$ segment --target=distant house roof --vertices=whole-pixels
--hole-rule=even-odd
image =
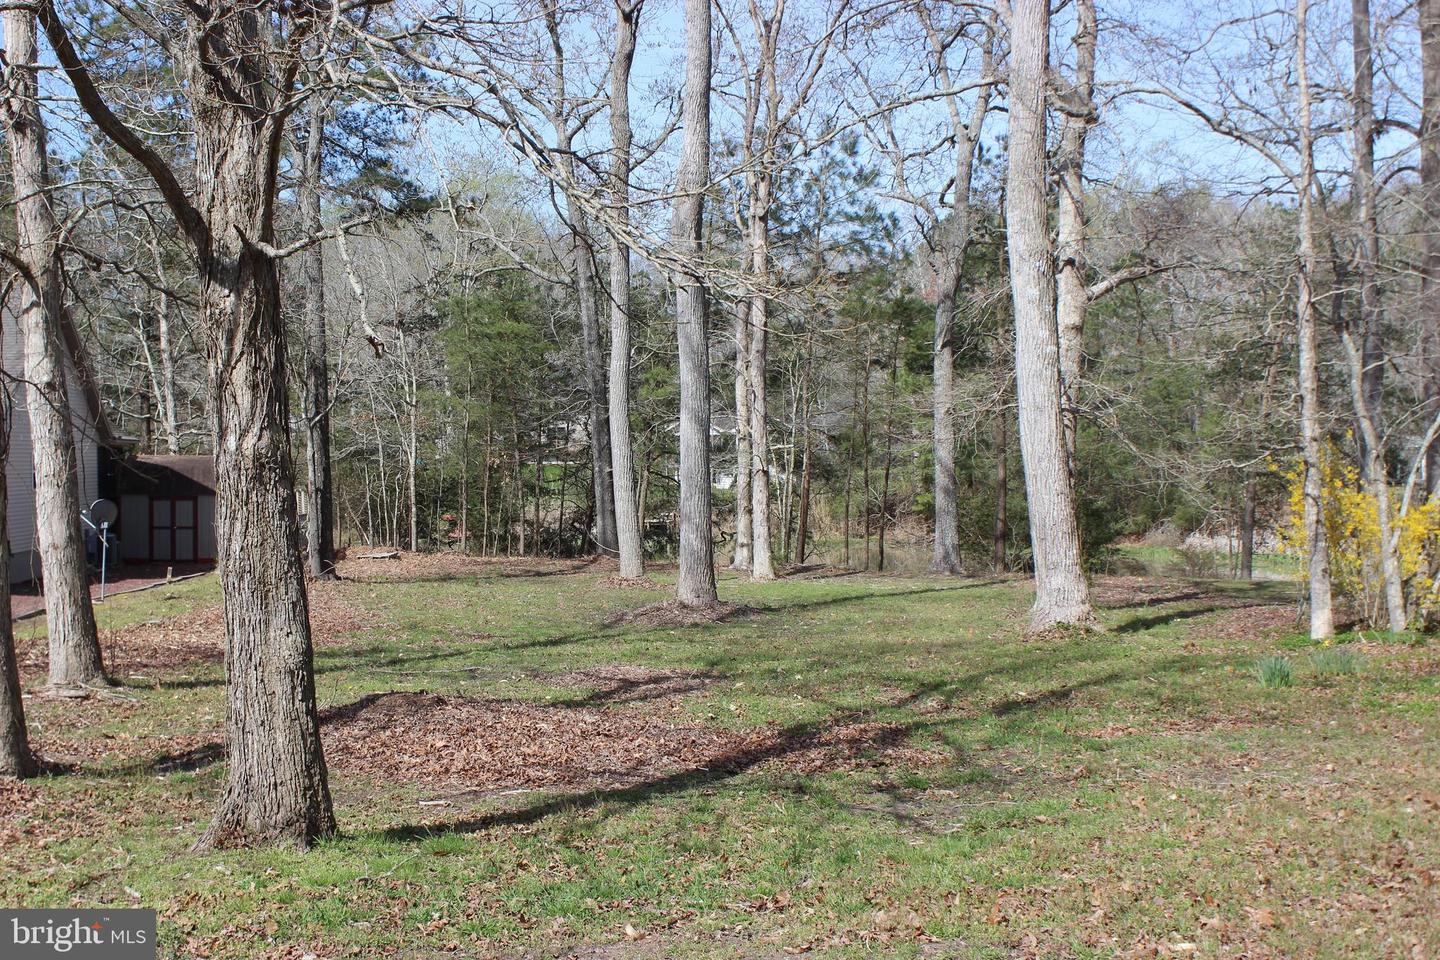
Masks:
[[[216,485],[216,474],[213,455],[139,455],[119,465],[117,481],[121,493],[192,495],[199,493],[214,493]]]

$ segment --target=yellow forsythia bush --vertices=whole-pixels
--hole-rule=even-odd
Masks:
[[[1322,505],[1336,598],[1345,602],[1369,626],[1384,624],[1384,590],[1380,560],[1380,532],[1375,500],[1363,487],[1358,468],[1331,443],[1321,451]],[[1440,608],[1440,589],[1436,583],[1440,570],[1440,498],[1412,504],[1404,516],[1400,516],[1403,490],[1389,489],[1391,523],[1399,529],[1398,554],[1410,618],[1428,618]],[[1304,462],[1299,459],[1288,468],[1279,471],[1287,484],[1289,508],[1279,531],[1282,549],[1303,559],[1308,556],[1308,535],[1304,521]]]

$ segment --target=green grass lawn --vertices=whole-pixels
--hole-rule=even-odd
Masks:
[[[551,564],[434,567],[427,580],[375,582],[380,560],[314,590],[320,704],[383,722],[371,694],[426,691],[462,724],[415,714],[352,757],[349,740],[326,741],[341,835],[306,853],[271,850],[192,854],[222,779],[223,686],[213,578],[111,600],[100,610],[123,689],[85,702],[43,700],[39,637],[21,639],[38,749],[65,769],[19,787],[0,787],[0,901],[13,906],[145,905],[161,910],[162,956],[785,957],[1431,957],[1440,955],[1440,666],[1436,645],[1349,643],[1359,657],[1330,658],[1295,637],[1292,584],[1101,580],[1105,634],[1025,636],[1026,581],[834,576],[757,585],[725,577],[721,597],[756,609],[724,622],[697,626],[606,625],[616,613],[667,598],[666,587],[615,587],[602,571]],[[1291,661],[1292,686],[1262,687],[1255,663],[1275,653]],[[617,780],[595,773],[611,754],[638,759]]]

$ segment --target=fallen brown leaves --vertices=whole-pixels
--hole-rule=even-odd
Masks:
[[[686,605],[677,600],[668,600],[615,614],[605,622],[605,626],[629,625],[655,627],[683,627],[725,622],[748,617],[760,613],[756,608],[718,601],[699,605]]]
[[[220,603],[208,603],[174,616],[137,623],[101,633],[101,644],[108,671],[115,677],[154,676],[197,665],[222,663],[224,659],[224,625]],[[317,647],[339,646],[354,642],[355,633],[381,625],[380,617],[361,608],[345,583],[328,581],[312,583],[308,587],[312,642]],[[22,674],[28,683],[46,668],[48,652],[44,636],[17,641]]]
[[[343,579],[366,582],[385,581],[427,581],[474,577],[490,574],[508,577],[542,576],[588,572],[613,573],[617,570],[616,560],[604,557],[590,557],[570,559],[485,557],[452,552],[429,553],[402,551],[394,559],[360,559],[359,555],[373,552],[370,547],[350,547],[337,565],[337,571]]]
[[[798,731],[764,727],[738,733],[697,725],[682,725],[634,712],[588,707],[566,707],[419,693],[391,693],[367,697],[322,716],[326,756],[336,769],[386,781],[407,781],[480,793],[519,789],[625,789],[684,775],[726,774],[764,765],[803,773],[884,764],[929,765],[943,758],[939,753],[910,746],[904,728],[889,724],[854,722]]]

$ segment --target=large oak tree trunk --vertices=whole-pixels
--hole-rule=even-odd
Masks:
[[[629,406],[631,271],[629,249],[618,233],[612,233],[610,246],[611,332],[608,393],[615,526],[621,578],[637,578],[644,575],[643,545],[636,497]],[[617,0],[617,48],[612,66],[610,105],[613,151],[611,178],[611,199],[619,226],[624,230],[629,224],[629,185],[632,138],[628,91],[643,0]]]
[[[710,175],[710,95],[712,72],[710,0],[685,0],[686,60],[681,117],[684,132],[671,237],[677,254],[686,259],[675,274],[680,393],[679,478],[680,486],[678,600],[687,605],[703,605],[717,600],[711,531],[711,482],[709,456],[710,405],[706,291],[699,261],[703,251],[703,193]]]
[[[328,371],[324,260],[322,245],[316,243],[304,253],[303,275],[306,300],[304,315],[304,413],[306,428],[306,473],[309,507],[306,517],[306,561],[309,575],[318,580],[335,578],[334,529],[334,509],[330,447],[330,398]],[[322,231],[320,183],[325,133],[325,106],[317,101],[311,108],[308,133],[303,153],[299,195],[300,211],[307,230],[316,235]]]
[[[1049,8],[1047,0],[1014,0],[1011,13],[1010,130],[1006,208],[1010,268],[1015,317],[1016,384],[1019,413],[1019,435],[1025,478],[1037,594],[1030,618],[1033,630],[1060,624],[1094,624],[1081,557],[1080,541],[1062,422],[1053,261],[1048,231],[1045,166],[1045,87],[1048,59]]]
[[[49,681],[53,687],[106,683],[106,679],[90,595],[90,586],[80,517],[82,509],[78,457],[67,384],[66,355],[62,330],[64,303],[57,220],[52,204],[47,158],[46,133],[37,98],[38,43],[34,11],[15,9],[4,12],[7,53],[13,66],[9,72],[9,137],[15,201],[17,255],[30,275],[19,284],[20,306],[18,318],[23,338],[25,393],[32,444],[37,541],[40,554],[49,641]]]

